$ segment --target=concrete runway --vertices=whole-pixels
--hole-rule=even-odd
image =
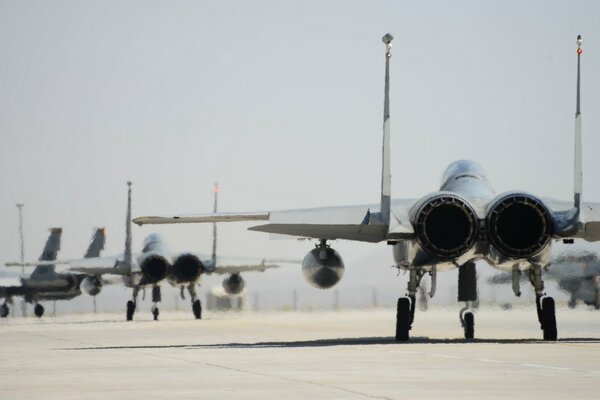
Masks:
[[[164,398],[239,399],[357,399],[458,398],[462,399],[521,398],[598,398],[600,394],[600,311],[558,309],[559,343],[543,343],[533,308],[504,311],[497,308],[482,308],[476,316],[476,341],[463,342],[457,308],[435,309],[417,313],[411,342],[399,344],[392,339],[395,309],[342,310],[334,312],[206,313],[204,320],[194,321],[191,313],[163,312],[159,322],[151,321],[149,312],[139,312],[134,322],[126,323],[121,315],[79,315],[51,318],[9,318],[0,321],[0,399],[101,399]]]

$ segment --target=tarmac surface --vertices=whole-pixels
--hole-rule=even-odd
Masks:
[[[206,313],[204,320],[197,321],[188,313],[163,311],[156,323],[146,311],[136,314],[136,321],[126,323],[124,316],[106,314],[35,318],[9,318],[0,320],[0,399],[136,399],[174,398],[179,399],[384,399],[439,398],[450,399],[535,398],[539,399],[598,398],[600,394],[600,311],[558,308],[559,342],[543,343],[533,308],[504,311],[497,307],[481,309],[476,316],[476,341],[463,341],[457,308],[418,310],[410,343],[396,343],[393,338],[395,310],[386,308],[316,312]]]

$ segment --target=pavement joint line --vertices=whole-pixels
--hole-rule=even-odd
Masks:
[[[278,375],[259,372],[217,364],[206,362],[200,362],[170,355],[163,355],[144,352],[129,348],[130,349],[124,348],[122,349],[133,353],[140,354],[157,358],[164,358],[191,363],[197,365],[201,365],[210,367],[220,369],[257,376],[279,379],[283,381],[299,383],[331,389],[341,391],[350,394],[371,399],[394,400],[390,397],[374,395],[340,387],[335,385],[330,385],[322,383],[286,377]]]
[[[479,361],[489,363],[504,364],[532,368],[556,370],[565,371],[579,374],[584,373],[595,375],[600,375],[600,371],[594,370],[580,369],[565,367],[551,366],[539,364],[523,363],[518,362],[487,359],[465,357],[439,354],[435,353],[417,352],[397,351],[393,351],[393,353],[427,356],[438,358],[457,359],[469,361]]]

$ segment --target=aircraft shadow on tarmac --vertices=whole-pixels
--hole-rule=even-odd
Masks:
[[[132,346],[109,346],[66,348],[62,348],[58,350],[107,350],[130,349],[154,349],[177,348],[192,350],[195,349],[213,349],[217,348],[232,349],[253,349],[276,348],[309,348],[343,346],[386,345],[409,346],[412,344],[548,344],[548,342],[541,339],[479,339],[467,340],[458,338],[454,339],[439,339],[424,337],[417,337],[411,338],[409,342],[396,342],[393,337],[362,337],[358,338],[343,338],[323,339],[299,341],[271,341],[248,343],[238,343],[234,342],[230,343],[175,345],[154,345]],[[560,338],[557,343],[600,343],[600,338]]]

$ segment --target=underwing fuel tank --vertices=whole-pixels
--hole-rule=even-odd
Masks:
[[[245,286],[245,282],[243,278],[242,278],[240,274],[235,273],[231,275],[223,280],[222,285],[225,291],[229,295],[239,295],[243,290]]]
[[[311,250],[304,258],[302,264],[302,270],[304,277],[308,283],[317,288],[322,289],[330,288],[337,284],[343,276],[344,272],[344,264],[342,259],[338,252],[329,247],[322,246]]]
[[[80,287],[83,292],[91,296],[95,296],[99,294],[102,288],[102,281],[98,277],[92,276],[86,276],[81,282]]]

